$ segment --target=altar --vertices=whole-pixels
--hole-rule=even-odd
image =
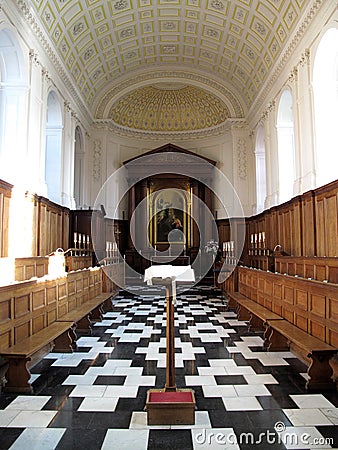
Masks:
[[[194,271],[190,265],[186,266],[159,265],[149,267],[145,272],[144,280],[149,286],[154,284],[164,286],[166,290],[166,382],[163,389],[150,389],[147,394],[146,408],[148,425],[195,424],[195,410],[196,404],[193,390],[189,389],[177,389],[175,379],[175,343],[174,320],[174,314],[176,299],[176,290],[177,284],[185,283],[189,284],[195,281]]]

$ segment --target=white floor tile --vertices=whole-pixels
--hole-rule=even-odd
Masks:
[[[147,423],[147,412],[135,411],[132,414],[132,415],[129,427],[131,429],[170,429],[170,425],[157,425],[149,426]]]
[[[6,408],[6,410],[14,409],[19,410],[40,411],[50,399],[52,397],[48,396],[22,396],[20,395],[14,399]]]
[[[193,376],[187,375],[189,376],[185,376],[185,381],[187,386],[199,386],[216,385],[216,381],[214,376],[208,375],[203,376],[195,375],[191,375]]]
[[[203,392],[205,397],[236,397],[237,395],[236,391],[232,385],[217,385],[213,386],[202,386]]]
[[[246,411],[259,410],[263,410],[262,406],[256,398],[257,397],[234,397],[230,398],[224,397],[226,398],[222,398],[224,404],[227,411]]]
[[[338,425],[338,408],[320,408],[320,410],[334,425]]]
[[[87,375],[87,373],[84,375],[72,375],[68,376],[64,382],[63,381],[62,385],[92,385],[95,381],[97,377],[97,375]]]
[[[217,366],[213,366],[215,367],[198,367],[197,369],[199,373],[200,376],[213,375],[211,376],[226,375],[227,373],[225,367]]]
[[[101,450],[110,450],[114,449],[125,450],[137,449],[138,450],[147,450],[148,442],[149,430],[137,429],[108,429]]]
[[[278,384],[278,381],[270,374],[257,374],[253,375],[249,374],[243,374],[244,377],[249,385],[258,384]]]
[[[290,396],[295,403],[296,403],[299,408],[312,408],[310,409],[317,408],[335,408],[334,405],[321,394],[304,394],[300,395],[290,395]]]
[[[10,450],[21,450],[25,449],[36,450],[51,450],[55,449],[62,437],[66,430],[65,428],[26,428],[22,433],[16,440],[10,448]]]
[[[236,391],[238,396],[241,397],[245,397],[264,396],[270,396],[271,394],[269,390],[264,386],[266,385],[260,385],[257,384],[253,385],[234,385],[235,391]]]
[[[149,386],[151,387],[155,385],[156,381],[156,376],[144,376],[132,375],[128,375],[125,381],[124,386]]]
[[[6,410],[0,410],[0,427],[7,427],[20,412],[19,410],[15,410],[15,409],[10,410],[4,409]]]
[[[20,411],[10,423],[7,427],[24,428],[40,428],[47,427],[52,420],[58,412],[54,411],[43,410],[43,411]]]
[[[109,385],[111,386],[107,386],[104,395],[104,397],[112,397],[131,398],[136,398],[137,396],[138,390],[138,386],[127,386]]]
[[[102,397],[105,393],[107,386],[93,385],[77,385],[72,391],[69,395],[71,397]]]
[[[292,424],[295,426],[313,426],[328,425],[332,425],[332,422],[318,409],[284,409],[283,411],[287,416]]]
[[[78,409],[78,411],[90,411],[111,412],[115,411],[116,406],[118,402],[118,398],[114,397],[89,397],[84,399]]]

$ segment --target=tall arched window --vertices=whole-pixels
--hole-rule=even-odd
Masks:
[[[314,96],[316,144],[315,152],[316,162],[316,185],[320,186],[336,179],[337,178],[338,156],[338,30],[334,28],[330,28],[324,35],[318,47],[314,63],[313,81],[314,85]]]
[[[263,211],[266,197],[266,163],[265,140],[265,135],[264,128],[261,124],[257,131],[255,149],[256,175],[256,213],[259,213]]]
[[[78,125],[75,130],[75,162],[74,166],[75,170],[74,177],[74,196],[76,204],[76,208],[78,209],[83,206],[84,200],[84,195],[83,191],[84,181],[84,147],[83,138],[81,130]]]
[[[282,203],[293,197],[293,187],[295,179],[295,159],[294,136],[294,124],[292,102],[292,96],[290,91],[287,88],[282,94],[280,99],[278,111],[277,122],[278,152],[279,182],[279,202]]]
[[[62,159],[62,114],[59,100],[55,92],[50,92],[48,96],[47,103],[46,137],[46,151],[45,176],[47,188],[47,194],[49,199],[57,203],[61,203],[61,181]]]
[[[26,166],[25,165],[27,128],[27,74],[21,49],[14,33],[8,29],[2,29],[0,32],[0,177],[15,184],[23,183],[24,179]]]

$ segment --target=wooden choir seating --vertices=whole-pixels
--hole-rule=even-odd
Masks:
[[[327,282],[337,284],[338,282],[338,257],[327,257],[289,256],[283,256],[279,257],[275,257],[275,271],[282,274],[286,273],[293,276],[297,275],[304,278],[310,278],[318,281],[322,281],[326,280]]]
[[[66,270],[70,272],[75,271],[80,269],[89,268],[93,265],[92,262],[92,256],[90,255],[76,256],[70,255],[66,255],[65,258]]]
[[[237,267],[238,292],[226,291],[229,298],[229,307],[236,305],[240,320],[249,320],[249,328],[253,330],[259,328],[264,329],[264,344],[270,352],[289,349],[307,363],[311,360],[308,370],[309,379],[306,384],[307,389],[311,390],[332,389],[336,388],[333,378],[332,357],[337,353],[338,343],[338,284],[320,282],[315,280],[269,272],[246,267]]]
[[[89,333],[92,320],[101,320],[102,307],[109,305],[112,292],[102,294],[102,268],[97,267],[66,273],[62,276],[55,278],[48,276],[37,279],[13,283],[6,286],[0,286],[0,354],[8,364],[5,376],[6,382],[3,390],[11,392],[31,392],[32,388],[30,382],[30,368],[35,364],[52,349],[57,352],[72,352],[76,345],[76,325],[80,323],[79,330]]]

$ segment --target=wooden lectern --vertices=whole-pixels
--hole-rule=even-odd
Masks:
[[[175,379],[175,342],[174,319],[174,306],[176,299],[176,283],[193,283],[195,280],[194,272],[191,266],[181,266],[161,265],[159,266],[152,266],[145,271],[145,280],[148,284],[165,286],[166,293],[166,381],[164,389],[152,389],[148,391],[146,406],[148,422],[148,425],[189,424],[195,424],[194,412],[195,408],[195,400],[193,391],[190,389],[177,389]]]

